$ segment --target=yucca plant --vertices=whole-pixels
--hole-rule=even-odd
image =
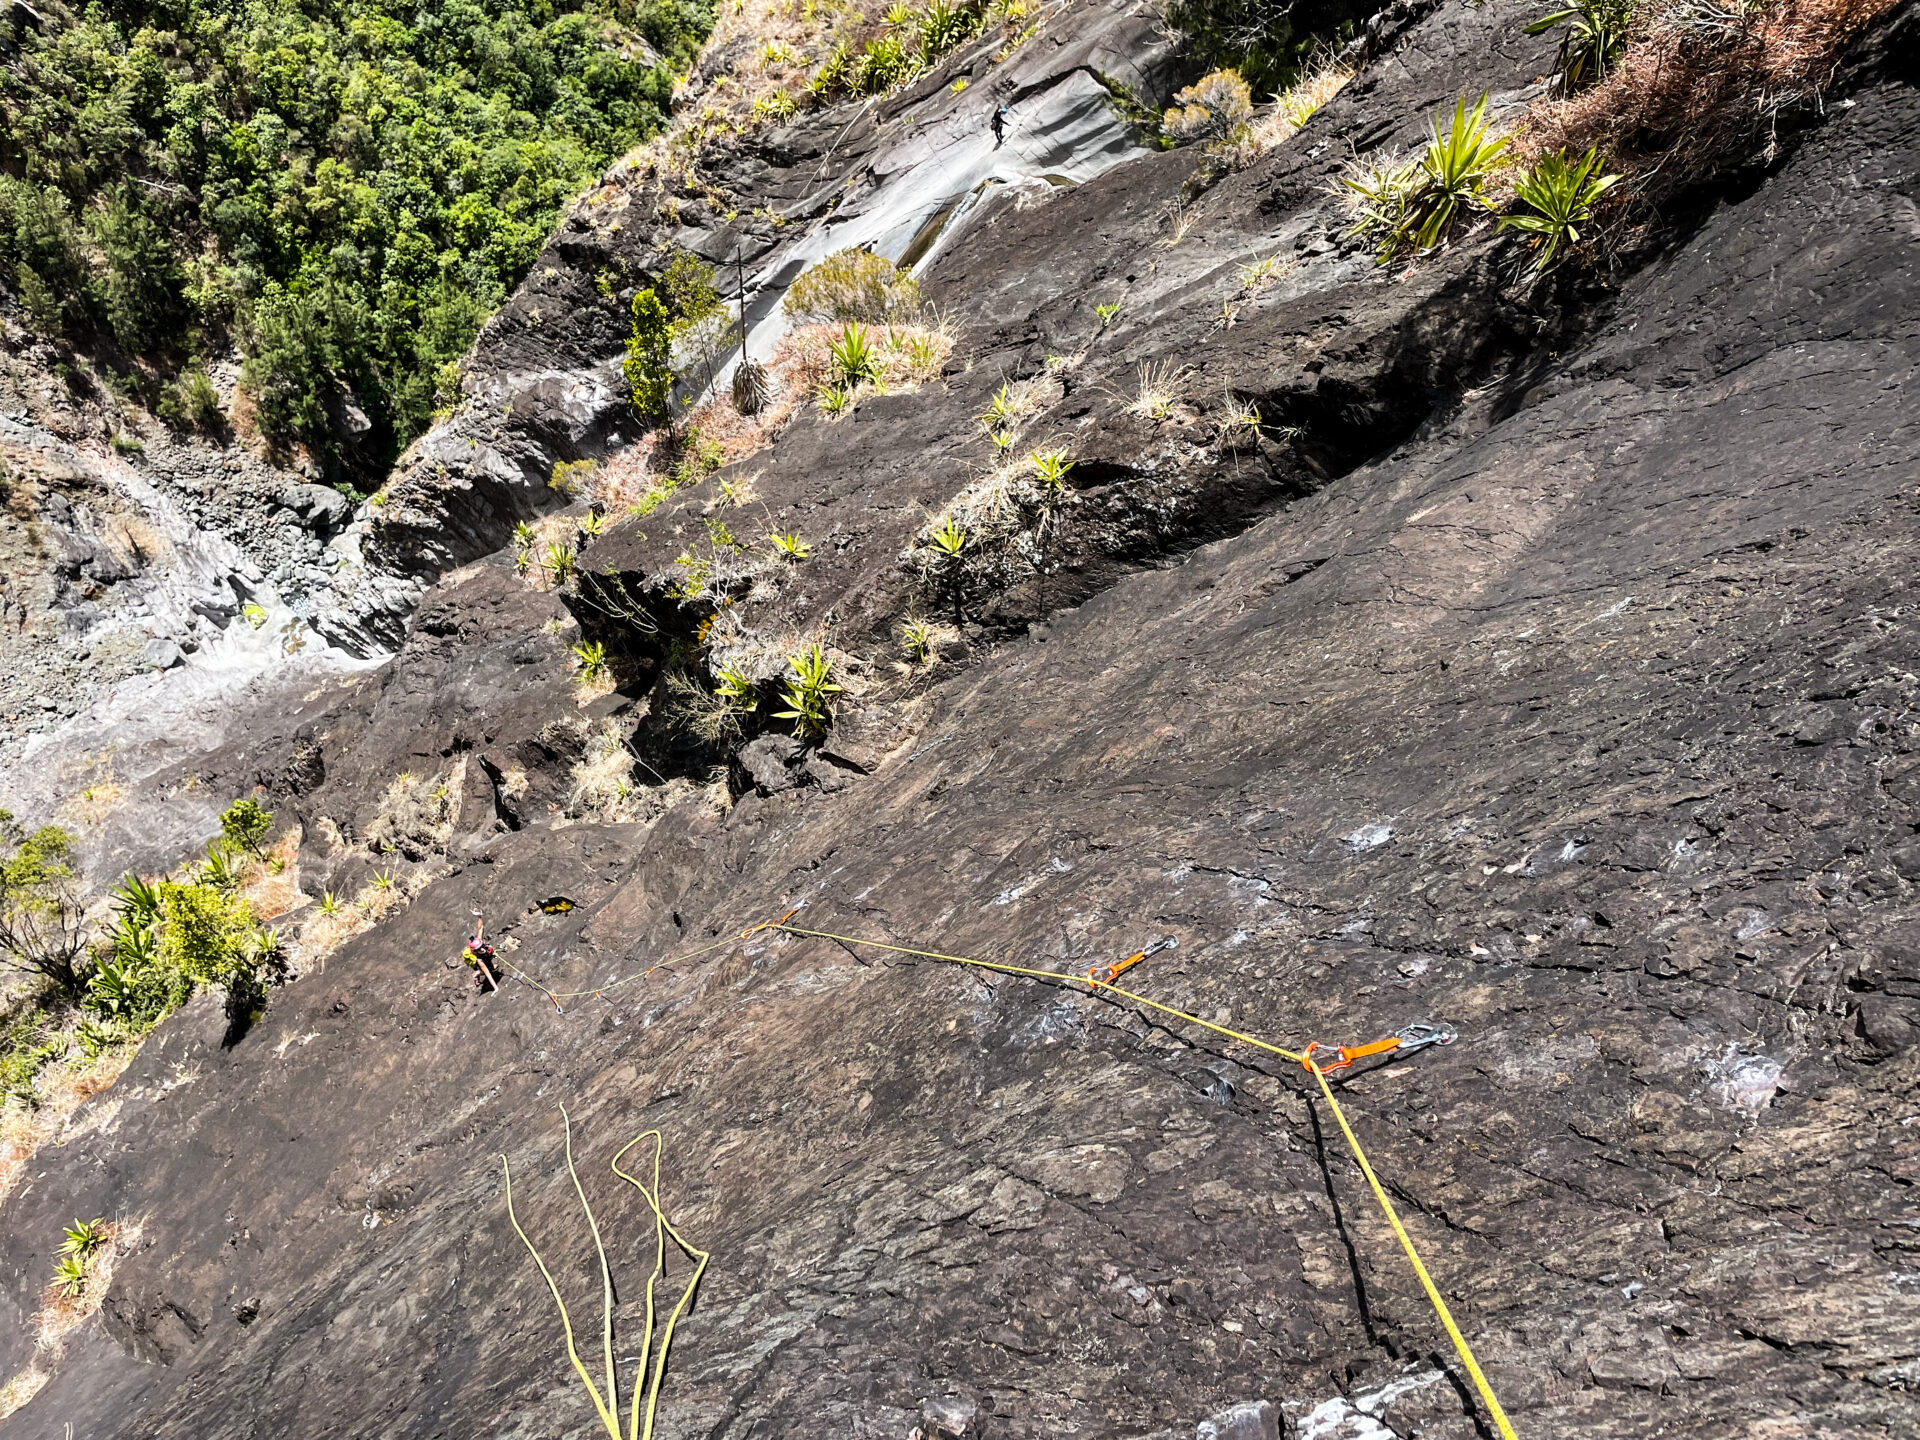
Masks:
[[[877,375],[877,363],[865,325],[851,321],[846,323],[840,334],[829,346],[831,368],[838,384],[849,388],[863,381],[871,381]]]
[[[200,882],[224,893],[238,889],[243,881],[242,865],[240,860],[217,842],[209,848],[206,859],[200,867],[199,876]]]
[[[1073,462],[1067,459],[1065,451],[1051,452],[1036,452],[1031,457],[1037,483],[1044,494],[1051,498],[1059,495],[1065,490],[1065,477],[1073,467]]]
[[[1017,404],[1009,385],[1003,381],[979,418],[991,430],[1005,429],[1017,419]]]
[[[932,658],[932,640],[931,627],[925,620],[911,619],[903,623],[900,633],[904,652],[911,662],[923,666],[929,664]]]
[[[584,641],[571,646],[571,652],[582,668],[582,679],[590,684],[598,683],[610,674],[610,668],[604,643],[597,641]]]
[[[797,680],[783,688],[782,699],[788,708],[774,713],[776,718],[794,720],[801,733],[824,734],[829,722],[827,695],[841,691],[843,687],[831,682],[832,662],[817,642],[806,650],[787,658]]]
[[[777,553],[787,558],[796,559],[803,559],[810,553],[811,545],[796,533],[776,533],[769,534],[769,539]]]
[[[589,513],[579,521],[579,529],[582,535],[590,539],[599,537],[604,531],[606,524],[606,517],[598,511],[589,511]]]
[[[332,916],[341,913],[344,908],[333,890],[325,890],[319,904],[319,910],[322,915]]]
[[[937,552],[951,560],[959,560],[969,538],[968,532],[954,517],[949,516],[941,527],[929,533],[929,541]]]
[[[924,58],[928,63],[971,37],[977,23],[977,16],[972,7],[947,3],[943,0],[936,0],[921,13],[918,24],[920,44]]]
[[[78,1297],[84,1292],[88,1278],[84,1261],[78,1255],[69,1255],[58,1260],[55,1265],[53,1287],[61,1296],[69,1299]]]
[[[1564,249],[1579,242],[1581,227],[1588,225],[1600,200],[1622,176],[1602,173],[1604,161],[1592,147],[1580,160],[1569,163],[1562,152],[1543,155],[1515,182],[1516,198],[1534,213],[1502,216],[1498,225],[1528,234],[1533,254],[1532,275],[1537,278],[1551,269]]]
[[[1096,304],[1095,311],[1102,329],[1106,328],[1117,316],[1122,307],[1120,302]]]
[[[1604,79],[1626,46],[1634,9],[1633,0],[1576,0],[1571,4],[1545,16],[1526,27],[1527,34],[1540,34],[1563,25],[1567,28],[1560,41],[1552,89],[1555,95],[1564,97]]]
[[[371,882],[374,888],[384,891],[392,889],[395,883],[394,878],[390,871],[375,872]]]
[[[1429,144],[1421,160],[1422,183],[1412,199],[1410,238],[1416,250],[1436,249],[1457,217],[1473,207],[1491,208],[1483,188],[1502,163],[1510,138],[1490,136],[1484,119],[1488,100],[1484,94],[1472,112],[1466,111],[1464,95],[1457,100],[1453,119],[1444,133],[1435,123]]]
[[[818,406],[823,414],[836,417],[846,412],[852,406],[852,395],[847,388],[837,385],[827,385],[820,390],[817,397]]]
[[[721,667],[716,673],[715,692],[723,699],[737,706],[750,706],[757,701],[756,689],[746,673],[731,667]]]
[[[76,1220],[72,1226],[63,1228],[64,1239],[58,1250],[59,1254],[65,1256],[77,1256],[83,1261],[107,1242],[109,1237],[106,1222],[99,1217],[92,1221]]]
[[[113,894],[113,907],[123,923],[135,929],[149,929],[158,918],[160,907],[158,887],[129,872]]]
[[[1342,178],[1341,184],[1357,197],[1356,222],[1348,234],[1375,234],[1380,240],[1377,259],[1387,265],[1406,249],[1418,253],[1437,249],[1458,219],[1473,208],[1491,209],[1484,186],[1502,164],[1511,139],[1489,135],[1485,117],[1488,100],[1484,94],[1471,113],[1460,96],[1450,125],[1443,131],[1436,121],[1422,158],[1407,165],[1383,161]]]
[[[577,569],[577,556],[573,547],[549,541],[542,565],[554,586],[564,585],[572,579]]]

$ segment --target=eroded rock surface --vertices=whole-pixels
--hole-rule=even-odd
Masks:
[[[1156,250],[1192,155],[1139,159],[1031,209],[1003,208],[935,259],[927,283],[965,313],[975,370],[831,423],[809,416],[752,466],[761,500],[820,547],[754,621],[773,635],[836,613],[838,643],[876,659],[916,594],[900,558],[921,507],[955,494],[985,391],[1084,346],[1035,432],[1067,437],[1089,470],[1060,527],[1080,570],[988,574],[962,600],[968,641],[914,693],[862,704],[808,757],[755,751],[722,806],[692,795],[635,824],[563,824],[576,721],[640,726],[651,680],[583,705],[568,687],[575,619],[495,556],[440,581],[387,670],[289,698],[193,764],[213,794],[264,784],[289,818],[367,826],[397,773],[465,769],[459,822],[429,846],[441,879],[283,992],[236,1047],[194,1010],[167,1022],[112,1093],[113,1121],[41,1156],[4,1208],[0,1305],[29,1312],[73,1214],[138,1218],[143,1239],[56,1377],[0,1434],[175,1437],[589,1433],[544,1286],[506,1222],[496,1157],[590,1336],[593,1257],[559,1163],[563,1103],[635,1325],[650,1217],[603,1165],[637,1131],[662,1129],[669,1205],[714,1263],[676,1344],[660,1415],[666,1436],[1463,1436],[1486,1433],[1443,1334],[1304,1072],[1257,1050],[1072,989],[749,927],[803,905],[796,925],[1073,972],[1173,938],[1127,979],[1156,1000],[1288,1047],[1369,1040],[1417,1019],[1450,1022],[1459,1041],[1343,1079],[1345,1108],[1522,1436],[1913,1435],[1920,1330],[1914,1263],[1920,1062],[1920,794],[1909,607],[1916,539],[1915,9],[1865,38],[1818,122],[1613,289],[1515,301],[1485,234],[1393,283],[1340,243],[1319,184],[1347,144],[1411,140],[1437,102],[1482,86],[1517,104],[1546,63],[1522,5],[1433,10],[1290,146],[1199,196],[1197,228]],[[664,583],[666,525],[695,523],[712,489],[601,541],[638,587]],[[1162,358],[1188,367],[1178,410],[1150,426],[1122,410],[1126,379]],[[516,975],[498,995],[476,991],[456,955],[479,909]],[[1299,435],[1223,450],[1211,410],[1230,391]],[[1241,260],[1278,251],[1296,268],[1215,327]],[[0,1371],[25,1363],[25,1327],[0,1329]],[[1117,331],[1090,315],[1113,286],[1127,297]]]

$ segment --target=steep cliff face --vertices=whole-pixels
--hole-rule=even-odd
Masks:
[[[1194,152],[1129,153],[1079,183],[989,200],[929,255],[922,280],[960,333],[941,378],[830,417],[805,408],[768,448],[589,538],[580,568],[627,597],[617,615],[516,576],[505,528],[559,506],[546,467],[634,439],[612,394],[622,321],[594,278],[661,232],[643,187],[592,196],[482,344],[484,387],[396,482],[373,544],[417,558],[393,574],[395,658],[347,681],[262,682],[214,742],[159,756],[129,815],[261,786],[283,819],[360,840],[391,819],[396,776],[429,777],[449,798],[387,856],[308,840],[299,875],[313,895],[391,866],[415,897],[281,991],[237,1045],[211,1005],[168,1020],[67,1146],[43,1151],[3,1207],[0,1372],[22,1370],[59,1227],[78,1213],[137,1221],[139,1240],[49,1382],[0,1434],[183,1437],[593,1434],[543,1283],[506,1220],[497,1156],[512,1162],[516,1201],[590,1341],[598,1277],[559,1157],[561,1105],[617,1272],[622,1335],[639,1334],[652,1214],[604,1165],[638,1131],[663,1131],[668,1209],[713,1261],[674,1342],[660,1435],[1466,1437],[1492,1427],[1311,1078],[1297,1064],[1115,996],[752,926],[773,920],[907,947],[1079,973],[1170,938],[1125,983],[1160,1004],[1293,1050],[1445,1022],[1457,1042],[1342,1074],[1341,1103],[1521,1436],[1911,1435],[1920,1349],[1913,1266],[1920,1027],[1920,797],[1909,601],[1915,543],[1920,20],[1908,4],[1860,38],[1818,115],[1733,188],[1695,194],[1616,275],[1526,291],[1489,229],[1391,278],[1343,234],[1324,183],[1351,149],[1410,144],[1463,92],[1510,116],[1537,93],[1554,40],[1524,35],[1531,7],[1493,1],[1384,12],[1365,68],[1297,137],[1234,175],[1196,186]],[[965,55],[885,105],[837,108],[739,153],[741,196],[813,217],[855,176],[848,226],[903,248],[978,178]],[[796,644],[829,646],[847,688],[819,744],[776,727],[692,740],[670,718],[675,667],[729,660],[770,684]],[[926,551],[934,518],[985,513],[996,448],[976,420],[1005,385],[1018,388],[1017,451],[1071,452],[1068,482],[943,569]],[[1073,113],[1078,80],[1139,45],[1146,19],[1095,4],[1056,15],[1009,67]],[[861,179],[914,163],[920,123],[952,125],[953,181],[860,210]],[[805,537],[807,557],[725,569],[713,522]],[[475,991],[456,956],[478,910],[507,963],[500,992]],[[577,695],[568,651],[591,634],[619,652],[618,688]],[[822,242],[780,234],[748,257],[766,290]],[[953,626],[930,663],[899,659],[899,626],[914,617]],[[740,218],[682,235],[715,258],[751,243]],[[624,796],[582,800],[595,756],[618,751]],[[111,858],[148,864],[163,846],[131,822]]]

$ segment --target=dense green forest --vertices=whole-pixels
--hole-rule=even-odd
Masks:
[[[665,124],[674,76],[688,66],[713,23],[713,0],[163,0],[97,0],[83,9],[15,0],[0,23],[0,279],[43,332],[88,349],[117,381],[183,424],[208,419],[211,394],[199,366],[237,341],[262,430],[277,441],[299,440],[337,465],[347,400],[372,422],[356,447],[360,467],[379,466],[428,424],[453,362],[532,262],[564,204],[618,155]]]

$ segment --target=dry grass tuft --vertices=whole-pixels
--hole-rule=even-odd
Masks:
[[[1522,159],[1558,150],[1577,155],[1596,145],[1608,158],[1610,168],[1630,176],[1643,202],[1656,203],[1731,166],[1774,158],[1782,116],[1818,104],[1848,42],[1875,19],[1892,9],[1898,0],[1761,0],[1745,5],[1730,0],[1669,0],[1649,6],[1634,20],[1627,47],[1607,77],[1587,92],[1541,106],[1528,118],[1519,140]]]
[[[272,923],[308,902],[299,886],[299,852],[303,837],[301,828],[295,825],[264,852],[265,861],[255,860],[250,863],[242,892],[261,922]]]
[[[93,1061],[77,1056],[54,1062],[40,1072],[35,1085],[36,1104],[31,1108],[13,1104],[0,1111],[0,1198],[8,1193],[35,1154],[44,1144],[64,1139],[72,1128],[73,1117],[87,1102],[113,1085],[134,1057],[137,1042],[104,1047]]]
[[[423,778],[406,772],[392,781],[366,834],[370,849],[377,854],[397,853],[414,862],[443,852],[459,820],[461,796],[468,758],[463,755],[446,774]]]
[[[1150,362],[1140,365],[1137,394],[1125,405],[1126,412],[1149,422],[1157,422],[1167,418],[1173,411],[1176,387],[1184,372],[1178,371],[1172,361]]]
[[[89,1318],[98,1311],[108,1290],[118,1260],[133,1252],[140,1240],[141,1227],[109,1222],[104,1228],[105,1242],[85,1262],[86,1283],[78,1295],[68,1296],[49,1284],[45,1302],[34,1319],[38,1329],[38,1344],[42,1350],[57,1353],[62,1341]]]
[[[293,974],[301,975],[324,967],[324,960],[347,940],[372,928],[388,915],[406,905],[437,878],[446,873],[446,867],[430,865],[417,868],[387,886],[369,882],[350,900],[330,911],[311,905],[309,917],[287,949],[289,964]]]
[[[848,396],[853,400],[864,394],[912,392],[920,384],[937,379],[958,338],[958,327],[949,317],[930,315],[923,320],[904,324],[875,324],[867,327],[878,378],[855,386]],[[828,385],[832,377],[831,347],[844,331],[841,324],[801,325],[780,338],[772,368],[779,376],[785,390],[804,395],[816,394]]]
[[[0,1386],[0,1419],[4,1419],[23,1407],[43,1388],[50,1378],[50,1374],[35,1362],[26,1369],[13,1376],[4,1386]]]

